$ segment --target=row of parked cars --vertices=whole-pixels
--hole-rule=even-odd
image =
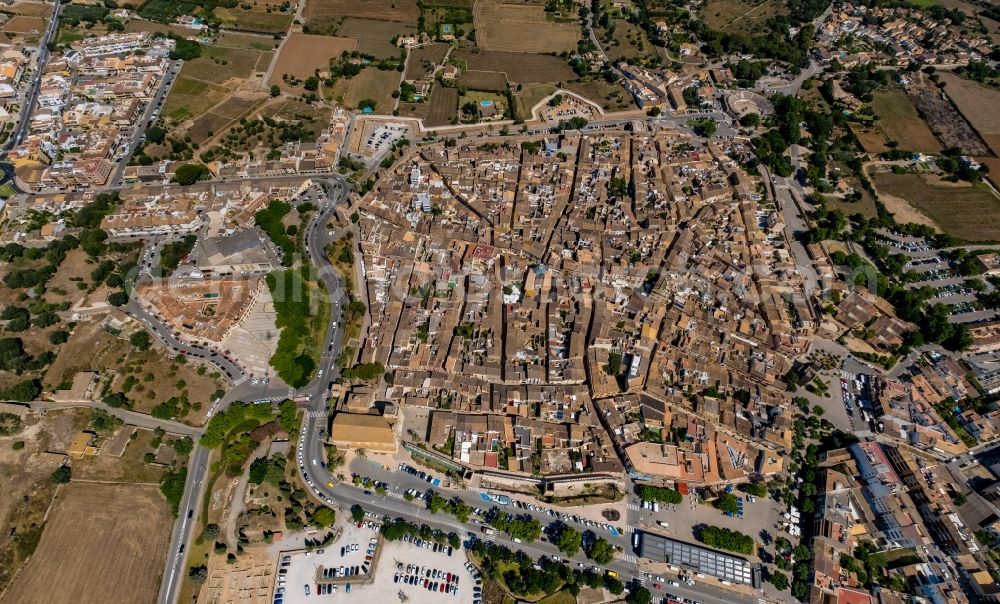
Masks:
[[[620,532],[608,523],[598,522],[571,514],[562,512],[530,503],[518,500],[512,500],[512,504],[519,508],[533,511],[547,515],[558,519],[564,522],[572,522],[593,528],[600,528],[612,532]]]
[[[446,553],[449,557],[453,555],[453,550],[452,546],[435,542],[428,540],[424,540],[418,537],[414,537],[410,535],[405,535],[402,540],[407,543],[411,543],[419,548],[431,549],[435,553]]]

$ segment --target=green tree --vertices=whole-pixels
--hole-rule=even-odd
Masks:
[[[125,305],[128,301],[129,297],[125,292],[121,291],[115,291],[107,296],[107,302],[112,305],[118,307]]]
[[[61,465],[52,472],[51,479],[54,484],[65,484],[71,481],[72,471],[70,467],[65,465]]]
[[[632,590],[625,600],[628,604],[650,604],[652,601],[652,593],[646,588],[641,586]]]
[[[580,532],[568,526],[563,525],[559,530],[554,542],[558,549],[568,557],[572,557],[580,550],[582,539]]]
[[[358,504],[354,504],[351,508],[352,517],[355,522],[359,522],[363,520],[365,513],[362,507]]]
[[[9,400],[23,402],[31,401],[38,397],[41,393],[41,384],[39,380],[35,379],[24,380],[8,388],[0,393],[0,397]]]
[[[434,492],[429,499],[427,505],[432,514],[435,514],[445,507],[447,500],[442,496],[438,493]]]
[[[780,591],[784,591],[787,590],[789,585],[788,578],[785,574],[777,571],[774,571],[770,577],[770,581],[775,588]]]
[[[615,546],[602,537],[589,541],[585,551],[586,555],[596,563],[600,565],[605,565],[609,563],[613,560],[616,551]]]
[[[715,500],[713,505],[718,509],[724,513],[735,515],[738,512],[739,508],[737,497],[731,493],[724,493]]]
[[[184,186],[188,186],[200,180],[208,178],[210,175],[208,168],[204,164],[196,163],[190,163],[182,165],[176,169],[172,181]]]
[[[280,86],[276,85],[272,85],[270,89],[270,94],[273,98],[274,97],[280,96],[281,92]]]
[[[312,523],[316,526],[323,528],[331,526],[335,520],[335,511],[327,507],[322,507],[313,514]]]
[[[138,331],[132,334],[129,339],[131,345],[140,351],[146,351],[152,346],[152,339],[150,335],[147,331],[143,330],[142,331]]]

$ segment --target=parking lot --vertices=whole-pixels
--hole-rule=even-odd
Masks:
[[[314,602],[316,596],[331,597],[346,589],[348,583],[355,585],[355,576],[357,582],[368,581],[379,561],[381,544],[375,524],[368,519],[359,527],[353,523],[338,523],[342,532],[339,538],[325,547],[312,552],[282,553],[279,569],[274,601],[280,604],[293,604],[299,602]],[[331,587],[320,588],[320,584],[336,586],[336,591]],[[318,593],[329,590],[329,594]]]
[[[742,518],[727,516],[710,505],[691,504],[690,498],[675,506],[660,504],[660,512],[654,512],[643,508],[639,513],[639,524],[640,528],[682,540],[692,540],[695,525],[703,524],[717,526],[741,532],[760,540],[761,531],[765,531],[773,537],[777,534],[776,525],[780,522],[781,513],[780,504],[769,498],[756,498],[751,502],[744,493],[734,491],[733,494],[743,498],[744,514]],[[667,523],[666,527],[659,523]]]
[[[453,550],[449,557],[447,545],[436,552],[432,543],[417,540],[390,542],[378,541],[377,554],[367,574],[361,572],[367,560],[369,545],[379,536],[371,528],[348,525],[341,537],[320,552],[283,554],[281,564],[288,564],[285,580],[276,587],[274,601],[280,604],[304,604],[318,600],[331,602],[366,599],[371,602],[393,602],[405,600],[409,604],[437,604],[444,602],[459,604],[477,604],[481,585],[466,566],[467,559],[463,550]],[[340,574],[348,567],[358,567],[358,575],[344,576]],[[338,576],[324,578],[324,568],[327,574]],[[341,547],[346,550],[341,557]],[[319,588],[320,584],[332,586]]]

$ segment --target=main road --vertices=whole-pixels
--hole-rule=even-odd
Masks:
[[[37,97],[42,76],[49,52],[48,46],[58,28],[59,15],[63,3],[56,1],[53,6],[53,11],[43,36],[40,40],[35,72],[28,91],[21,105],[17,124],[10,136],[0,149],[0,155],[5,156],[8,151],[20,143],[27,129],[32,108]]]
[[[445,513],[431,514],[419,498],[410,503],[401,497],[401,492],[408,488],[427,489],[429,485],[424,481],[390,470],[396,480],[386,495],[381,496],[355,487],[350,483],[338,481],[321,465],[325,419],[309,414],[304,421],[300,436],[301,459],[299,469],[308,488],[315,497],[340,508],[342,514],[346,514],[354,504],[360,505],[366,512],[373,512],[379,516],[400,517],[448,532],[455,532],[465,541],[467,537],[480,535],[481,525],[475,517],[464,523]],[[600,568],[617,571],[624,583],[641,579],[657,600],[669,593],[707,604],[756,604],[756,598],[700,582],[693,587],[683,584],[678,587],[663,586],[660,590],[653,588],[653,580],[645,577],[632,550],[632,534],[628,533],[616,537],[604,532],[599,535],[623,549],[625,554]],[[515,543],[498,534],[494,539],[513,549],[521,550],[535,558],[543,556],[559,556],[572,566],[590,566],[594,564],[581,552],[569,559],[549,542]],[[493,506],[484,502],[479,493],[468,490],[450,494],[461,498],[472,508]],[[530,515],[541,521],[543,526],[556,520],[543,513],[522,509],[512,510],[518,513]],[[586,530],[603,531],[600,527]]]
[[[292,394],[298,397],[308,397],[306,423],[318,416],[325,417],[326,397],[330,384],[337,376],[336,360],[343,342],[341,310],[344,299],[344,293],[340,279],[326,256],[326,247],[330,239],[326,226],[340,201],[347,195],[348,187],[345,179],[338,175],[325,175],[320,179],[315,179],[324,190],[324,200],[319,210],[306,227],[306,247],[310,262],[318,269],[318,275],[331,299],[332,315],[324,340],[324,346],[317,377],[309,384]],[[195,514],[206,484],[210,450],[196,444],[188,466],[187,481],[168,549],[168,557],[157,602],[161,604],[173,604],[176,600],[186,572],[186,545],[190,542],[192,530],[197,521]],[[285,388],[271,393],[266,385],[252,385],[247,382],[244,371],[232,360],[212,350],[190,345],[175,338],[169,328],[133,298],[126,307],[128,313],[149,327],[160,341],[174,350],[213,364],[225,373],[235,386],[221,403],[220,410],[233,400],[260,400],[266,398],[282,399],[290,394]],[[322,447],[322,441],[317,438],[310,447]]]

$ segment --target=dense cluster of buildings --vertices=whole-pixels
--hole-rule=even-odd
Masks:
[[[26,165],[35,168],[23,179],[33,191],[58,189],[63,190],[106,185],[120,162],[125,161],[140,130],[146,126],[142,119],[150,102],[164,84],[170,67],[169,55],[175,44],[173,40],[144,33],[117,33],[81,40],[60,57],[51,59],[45,64],[35,105],[31,109],[28,131],[19,144],[10,152],[8,159],[17,166]]]
[[[819,32],[821,43],[820,58],[825,61],[835,60],[845,67],[872,62],[880,64],[905,66],[914,61],[926,65],[963,65],[972,60],[983,60],[990,55],[992,44],[986,37],[964,35],[958,26],[947,19],[936,20],[920,10],[906,6],[888,7],[872,7],[848,3],[834,7],[832,16],[825,21]]]
[[[791,367],[790,357],[813,329],[814,318],[785,245],[777,209],[764,202],[756,181],[741,170],[733,157],[745,152],[739,143],[706,142],[676,129],[642,135],[615,132],[428,146],[410,154],[366,196],[360,207],[360,241],[354,242],[361,259],[371,321],[359,360],[381,363],[395,372],[391,387],[368,396],[433,409],[421,437],[465,465],[534,474],[628,470],[634,477],[659,483],[705,485],[746,480],[751,474],[773,474],[782,470],[782,451],[791,446],[791,416],[779,377]]]

